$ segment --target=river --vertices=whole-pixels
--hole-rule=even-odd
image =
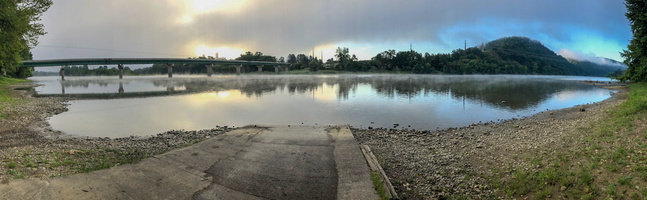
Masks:
[[[29,78],[43,85],[35,88],[38,96],[69,96],[77,99],[69,102],[69,111],[54,116],[49,119],[52,128],[75,136],[108,137],[119,137],[152,135],[170,130],[190,130],[209,129],[217,126],[274,125],[313,125],[346,124],[360,128],[378,127],[432,130],[464,126],[475,123],[504,120],[529,116],[542,111],[571,107],[577,105],[601,101],[610,97],[612,91],[578,82],[582,80],[611,81],[607,78],[559,76],[477,75],[260,75],[222,76],[186,75],[169,78],[162,76],[130,76],[120,80],[116,77],[66,77],[66,81],[60,81],[58,77],[35,77]]]

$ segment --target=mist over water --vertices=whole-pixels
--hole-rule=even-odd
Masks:
[[[475,75],[310,75],[252,75],[248,76],[177,76],[170,79],[162,76],[150,77],[125,77],[122,81],[115,77],[70,77],[65,81],[60,81],[55,77],[32,77],[44,86],[35,88],[38,94],[44,96],[72,96],[83,100],[70,101],[69,111],[52,117],[49,121],[53,128],[73,135],[105,137],[124,137],[132,135],[151,135],[174,129],[196,130],[213,128],[217,126],[243,126],[251,124],[286,125],[307,125],[348,124],[360,128],[375,127],[393,128],[395,123],[400,125],[396,128],[422,129],[431,130],[464,126],[475,123],[523,117],[550,109],[559,109],[604,100],[610,96],[611,91],[593,86],[581,84],[577,80],[610,81],[605,78],[549,76]]]

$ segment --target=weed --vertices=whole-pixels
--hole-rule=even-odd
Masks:
[[[617,180],[618,184],[625,186],[630,186],[632,185],[631,182],[633,178],[632,174],[627,176],[621,177]]]
[[[373,171],[371,171],[371,179],[373,182],[374,186],[378,193],[381,197],[382,200],[388,200],[388,198],[386,194],[386,188],[384,188],[383,183],[380,176],[377,172]]]
[[[610,184],[608,185],[607,186],[607,194],[614,197],[617,195],[617,190],[616,192],[617,187],[616,184]]]
[[[579,178],[584,185],[588,186],[592,184],[593,183],[594,177],[591,172],[591,171],[586,169],[582,169],[579,174]]]
[[[7,163],[6,167],[10,169],[13,169],[17,167],[17,163],[13,162],[8,162],[10,163]]]
[[[21,179],[25,178],[25,173],[24,175],[23,171],[19,170],[9,170],[8,169],[7,174],[11,175],[16,179]]]

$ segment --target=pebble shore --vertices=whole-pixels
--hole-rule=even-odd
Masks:
[[[477,199],[493,199],[500,195],[483,177],[491,176],[493,169],[512,172],[516,169],[533,169],[527,159],[530,154],[539,152],[553,156],[564,145],[571,145],[568,140],[577,137],[582,137],[581,132],[605,115],[608,111],[626,100],[626,92],[620,91],[605,101],[558,110],[547,111],[522,119],[513,119],[498,123],[474,124],[466,127],[445,129],[440,131],[385,129],[351,129],[358,143],[367,145],[371,148],[393,184],[398,194],[409,199],[442,199],[450,197],[469,197]]]

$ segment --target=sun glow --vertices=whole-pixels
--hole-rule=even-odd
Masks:
[[[233,0],[192,0],[191,3],[192,12],[195,13],[204,13],[233,8],[231,9],[236,8],[242,5],[243,1]]]
[[[216,54],[218,54],[218,57],[221,58],[231,59],[239,57],[244,51],[240,49],[235,49],[228,47],[209,47],[204,45],[200,45],[200,46],[194,48],[194,54],[198,56],[209,56],[216,57]]]
[[[194,20],[195,16],[207,13],[216,12],[235,12],[240,10],[244,6],[247,1],[245,0],[192,0],[184,2],[184,14],[179,20],[180,23],[185,24],[191,24]]]

